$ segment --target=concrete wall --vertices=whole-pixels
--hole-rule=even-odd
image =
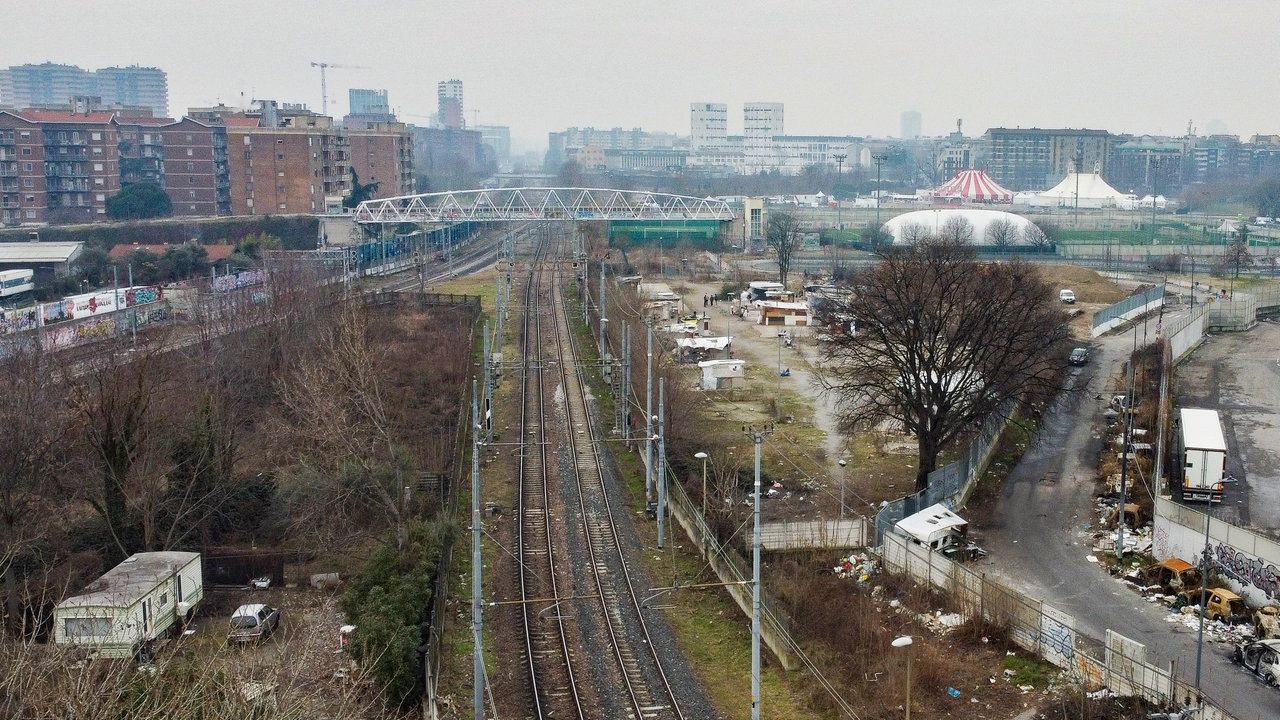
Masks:
[[[1252,608],[1280,601],[1280,544],[1264,536],[1213,518],[1209,524],[1209,544],[1213,567]],[[1160,497],[1157,501],[1152,553],[1159,560],[1178,557],[1194,564],[1199,564],[1205,544],[1205,514],[1195,509],[1180,505],[1168,499]]]

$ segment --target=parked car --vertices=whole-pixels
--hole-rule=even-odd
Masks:
[[[1089,357],[1088,349],[1083,347],[1077,347],[1072,350],[1068,359],[1070,365],[1077,366],[1082,366],[1087,364]]]
[[[1076,300],[1076,297],[1073,291],[1069,289],[1062,289],[1059,294],[1060,302],[1067,304],[1074,304]]]
[[[243,604],[232,614],[230,622],[231,627],[227,641],[242,644],[260,641],[264,639],[277,629],[280,619],[280,610],[265,604]]]
[[[1260,677],[1269,685],[1276,686],[1280,677],[1280,639],[1268,639],[1244,642],[1236,646],[1233,655],[1233,659]]]

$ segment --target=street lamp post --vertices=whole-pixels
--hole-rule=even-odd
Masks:
[[[751,720],[760,720],[761,714],[761,561],[761,446],[765,437],[773,431],[773,427],[769,425],[759,427],[744,425],[742,430],[754,442],[754,473],[753,506],[754,521],[753,542],[753,577],[751,658],[752,662],[751,676],[752,696]]]
[[[907,649],[907,666],[906,689],[905,720],[910,720],[911,715],[910,708],[911,702],[912,656],[911,646],[913,641],[911,636],[902,636],[893,640],[891,644],[894,647]]]
[[[707,460],[710,456],[705,452],[697,452],[694,457],[702,460],[702,514],[705,521],[707,516]]]
[[[873,160],[876,164],[877,172],[876,191],[875,195],[876,199],[876,232],[879,233],[880,229],[880,211],[882,191],[881,184],[881,168],[883,163],[887,158],[887,154],[879,153],[872,156]]]
[[[845,517],[845,499],[846,477],[846,470],[847,462],[845,459],[841,459],[837,462],[841,468],[840,499],[840,510],[839,517],[842,521]]]

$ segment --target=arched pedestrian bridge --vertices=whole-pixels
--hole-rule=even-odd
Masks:
[[[730,221],[736,218],[728,203],[721,200],[649,192],[586,188],[508,188],[504,189],[457,191],[412,195],[365,201],[355,211],[355,222],[363,224],[492,222],[542,220],[595,220],[655,222],[688,221]]]

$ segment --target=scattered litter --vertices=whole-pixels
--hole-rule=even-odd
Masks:
[[[953,687],[949,687],[947,690],[948,695],[953,698],[958,698],[961,696],[961,692],[957,689]]]
[[[1034,686],[1030,685],[1021,685],[1017,687],[1025,694],[1030,692],[1034,690]]]
[[[833,571],[836,576],[847,579],[851,578],[860,583],[868,582],[870,575],[875,572],[874,562],[869,556],[864,554],[854,553],[845,558],[842,558],[839,564],[833,567]],[[877,590],[873,589],[873,595],[877,594]],[[880,591],[884,590],[881,586]]]
[[[1096,563],[1098,562],[1098,558],[1094,555],[1088,555],[1087,557],[1086,555],[1086,560],[1091,563]]]

